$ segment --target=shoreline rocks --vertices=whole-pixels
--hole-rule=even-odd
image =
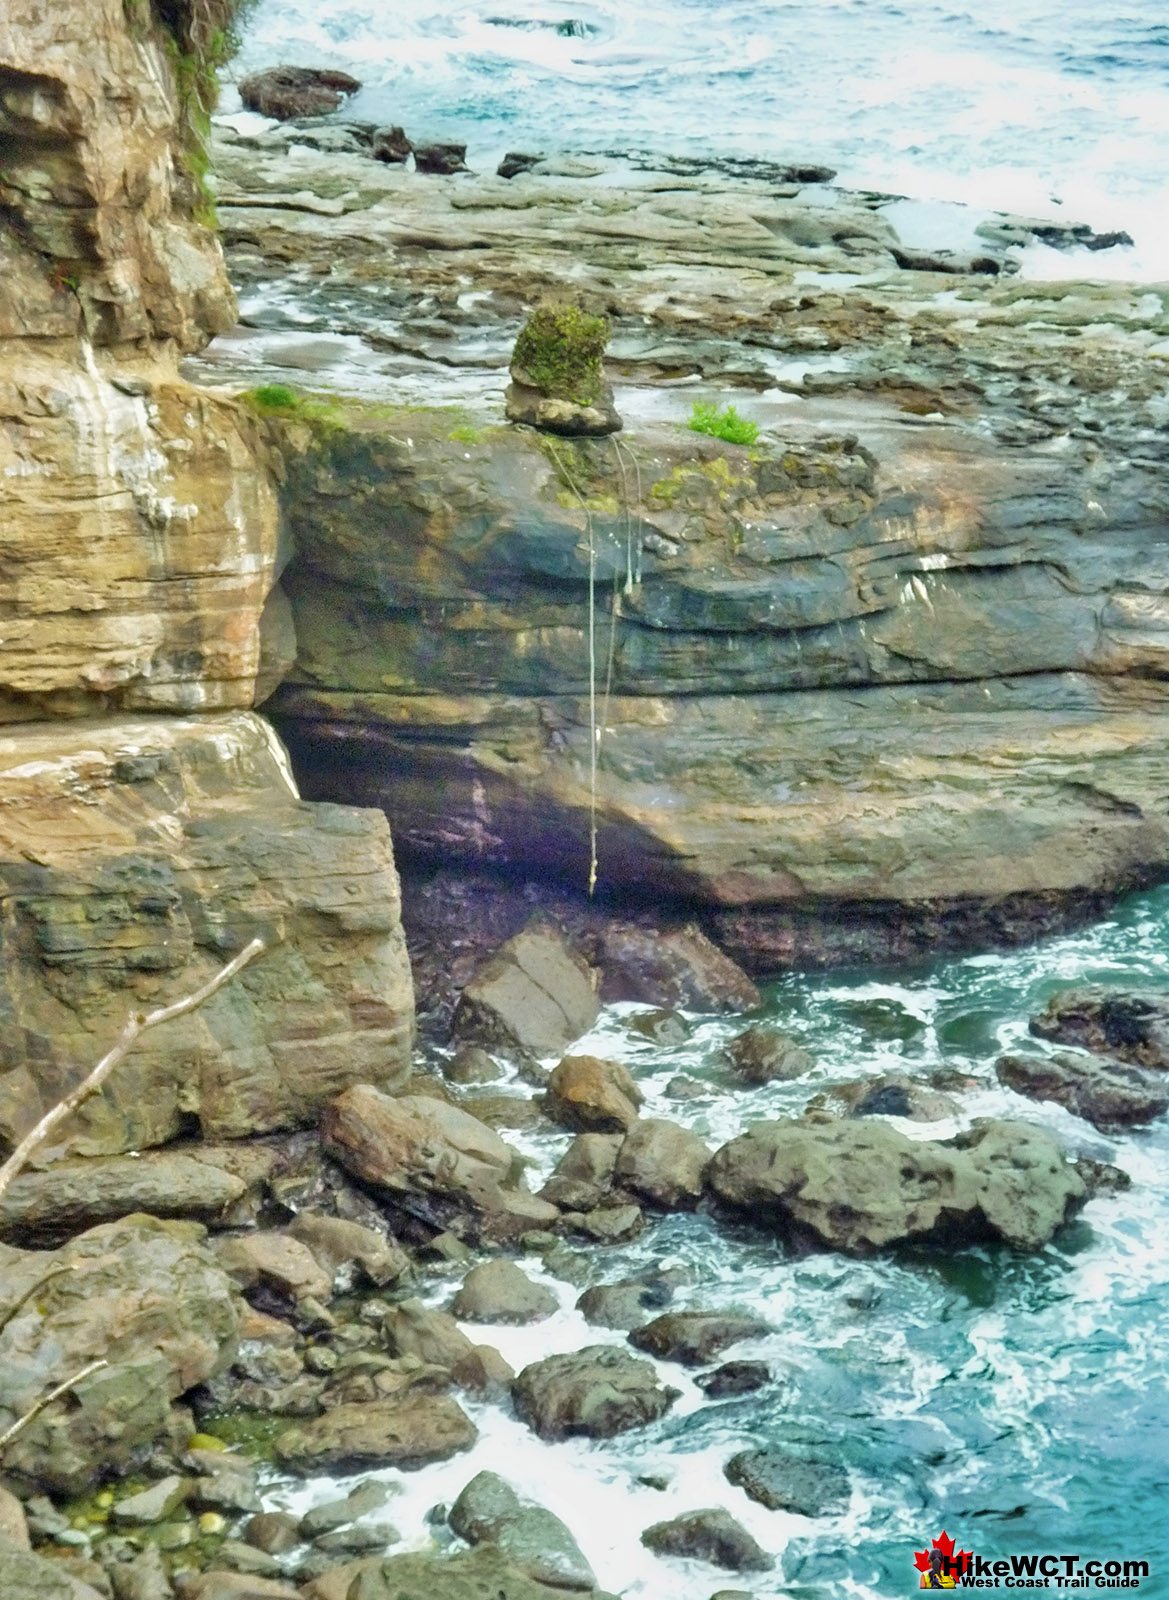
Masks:
[[[909,1139],[891,1126],[860,1119],[826,1123],[799,1121],[759,1123],[715,1153],[709,1171],[709,1184],[717,1197],[761,1226],[773,1228],[783,1236],[858,1254],[908,1242],[952,1245],[998,1239],[1021,1249],[1038,1250],[1082,1207],[1088,1195],[1083,1181],[1049,1133],[1024,1124],[991,1121],[946,1144]]]

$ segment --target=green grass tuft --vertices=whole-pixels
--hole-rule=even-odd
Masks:
[[[289,411],[298,409],[303,403],[302,397],[288,385],[273,383],[259,386],[249,392],[247,397],[258,411]]]
[[[740,416],[734,406],[730,405],[721,410],[717,405],[694,401],[690,425],[691,430],[711,436],[732,444],[748,446],[754,443],[758,436],[759,428],[755,422]]]

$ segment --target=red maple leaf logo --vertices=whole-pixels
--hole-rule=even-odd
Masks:
[[[932,1549],[940,1551],[945,1559],[944,1570],[951,1574],[967,1570],[971,1562],[971,1552],[961,1551],[954,1555],[954,1542],[943,1529],[939,1538],[932,1541]],[[914,1552],[915,1565],[916,1569],[923,1572],[928,1570],[930,1565],[930,1551],[924,1550]]]

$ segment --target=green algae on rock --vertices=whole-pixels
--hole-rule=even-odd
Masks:
[[[550,304],[536,309],[517,338],[511,362],[512,383],[507,392],[506,415],[510,421],[526,422],[550,432],[567,435],[603,435],[619,431],[621,422],[614,408],[612,392],[603,376],[602,359],[609,334],[609,320],[591,314],[572,304]]]

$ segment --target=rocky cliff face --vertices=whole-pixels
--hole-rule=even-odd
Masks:
[[[409,1068],[413,1001],[388,830],[380,814],[301,804],[277,738],[248,708],[277,681],[291,654],[286,606],[266,608],[277,565],[277,506],[255,417],[229,397],[198,390],[179,377],[178,360],[233,323],[236,309],[200,180],[191,109],[201,69],[149,3],[12,1],[0,17],[0,724],[0,1017],[0,1145],[21,1136],[108,1048],[129,1014],[185,995],[257,933],[270,944],[264,960],[196,1015],[149,1035],[62,1140],[82,1154],[140,1148],[195,1130],[230,1136],[312,1123],[322,1102],[355,1080],[393,1085]]]
[[[465,398],[466,413],[291,406],[275,419],[297,554],[286,580],[301,643],[297,667],[270,704],[309,792],[382,804],[411,857],[587,883],[590,827],[589,570],[593,550],[599,883],[617,896],[706,908],[707,926],[740,957],[763,970],[798,960],[900,957],[955,944],[1028,937],[1169,869],[1165,779],[1169,754],[1169,481],[1161,447],[1168,408],[1166,295],[1124,284],[1012,282],[1003,253],[977,264],[901,248],[879,197],[699,170],[571,161],[519,178],[431,179],[341,153],[342,128],[234,137],[220,149],[229,254],[249,293],[255,332],[223,357],[286,380],[290,361],[313,367],[312,384],[414,385]],[[552,290],[614,318],[611,370],[627,429],[618,440],[579,445],[497,427],[507,358],[524,310]],[[687,430],[690,395],[735,402],[767,428],[748,450]],[[342,323],[365,341],[341,370],[327,332]]]
[[[176,360],[234,322],[234,301],[198,182],[180,83],[189,83],[191,64],[147,5],[124,8],[122,0],[63,6],[15,0],[0,21],[0,465],[5,488],[0,513],[0,547],[5,575],[0,646],[0,721],[128,708],[178,711],[251,705],[260,655],[260,619],[276,561],[276,510],[265,474],[256,470],[256,440],[246,414],[228,400],[203,397],[178,380]]]

